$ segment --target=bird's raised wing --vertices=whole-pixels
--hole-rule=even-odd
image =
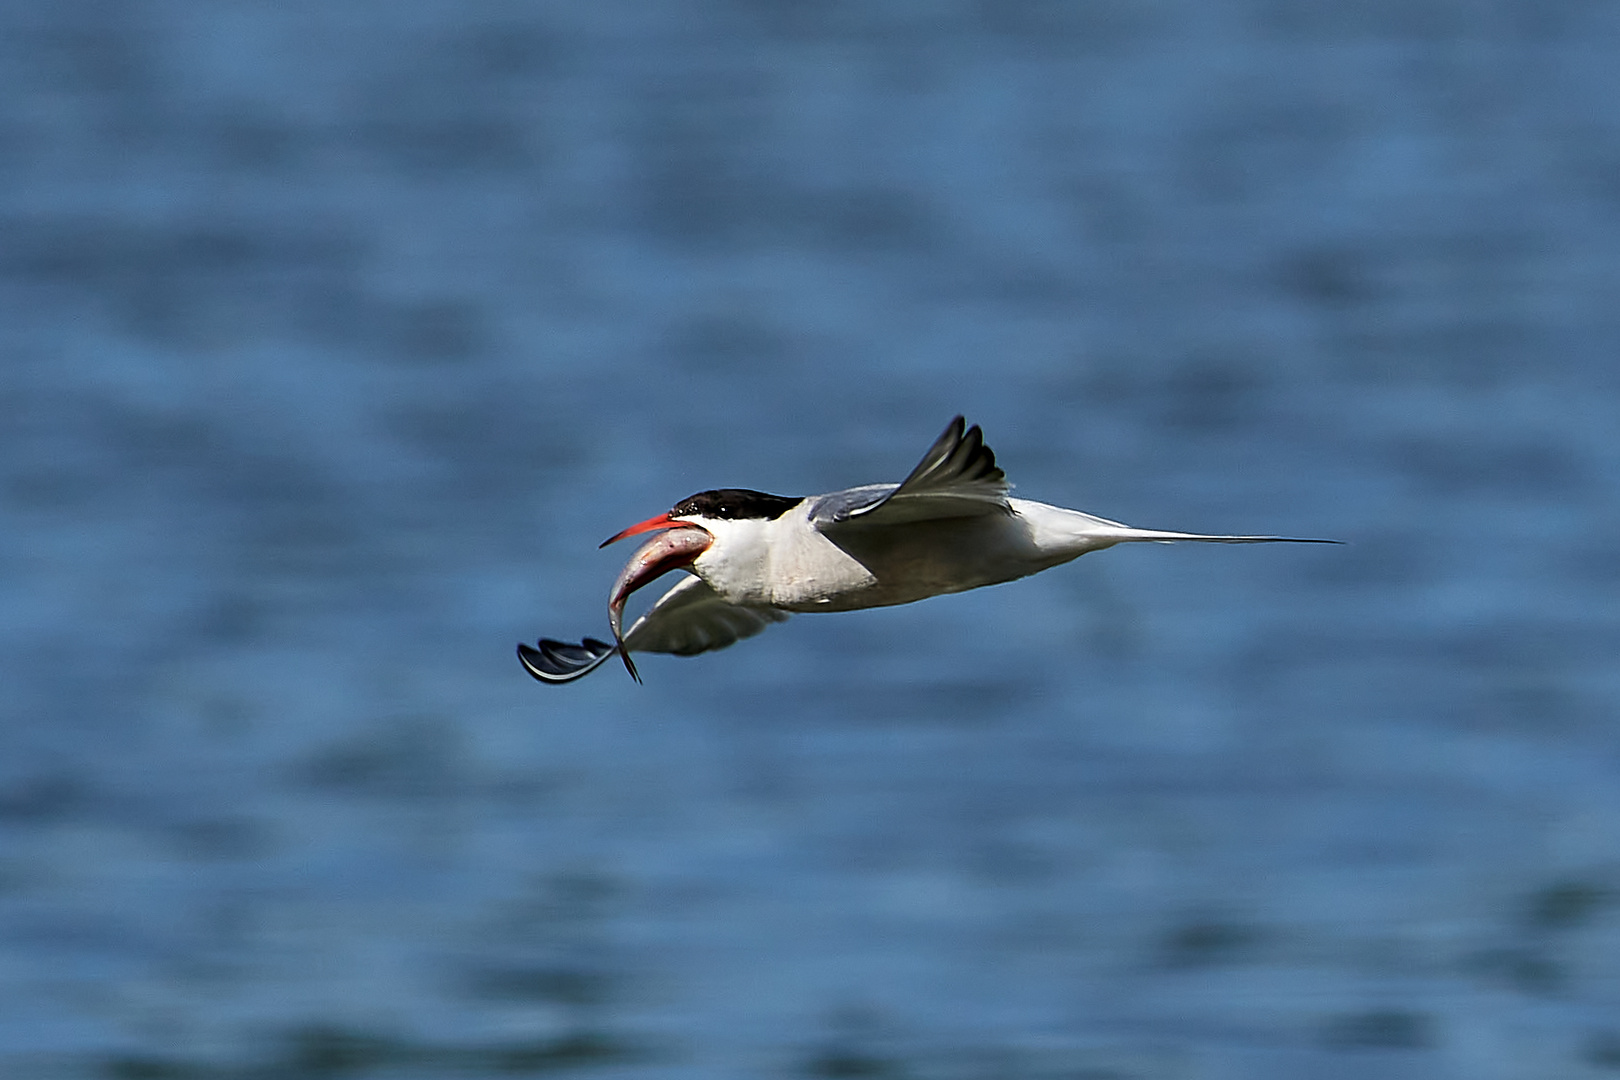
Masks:
[[[725,647],[764,631],[770,624],[787,620],[788,614],[773,608],[741,606],[724,601],[698,577],[687,576],[668,591],[624,634],[626,647],[634,651],[657,652],[688,656]],[[533,677],[545,682],[566,682],[583,677],[617,652],[615,645],[587,637],[579,645],[541,638],[537,648],[521,643],[517,651],[521,662]]]
[[[823,532],[857,524],[888,525],[918,521],[1011,513],[1007,498],[1010,486],[977,425],[966,427],[963,416],[956,416],[914,469],[899,485],[881,484],[863,486],[821,496],[810,510],[812,523]]]

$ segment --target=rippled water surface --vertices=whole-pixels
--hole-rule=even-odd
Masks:
[[[153,1080],[544,1075],[1039,1080],[1602,1077],[1620,1072],[1620,406],[1620,20],[1606,4],[983,3],[103,3],[20,0],[0,11],[0,1056],[6,1076]],[[516,640],[604,633],[606,593],[623,555],[598,540],[707,486],[803,493],[902,477],[954,412],[979,422],[1021,494],[1152,527],[1343,537],[1347,548],[1157,547],[1110,551],[1023,582],[892,610],[796,619],[732,651],[546,688],[516,666]]]

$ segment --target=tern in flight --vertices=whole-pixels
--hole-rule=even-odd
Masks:
[[[633,650],[687,656],[727,647],[799,612],[834,612],[900,604],[1019,579],[1123,542],[1336,543],[1340,541],[1272,536],[1211,535],[1140,529],[1071,509],[1009,497],[1010,486],[978,429],[957,416],[901,483],[871,484],[807,497],[786,497],[745,489],[717,489],[694,494],[665,513],[623,529],[600,546],[641,533],[658,534],[634,553],[615,583],[608,603],[613,644],[588,637],[577,644],[542,638],[536,647],[518,644],[518,658],[533,677],[547,683],[568,682],[588,674],[617,652],[634,680],[641,681],[630,655]],[[677,567],[690,573],[666,592],[626,631],[621,630],[624,606],[630,594]]]

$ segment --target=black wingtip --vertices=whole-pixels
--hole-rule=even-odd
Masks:
[[[538,641],[538,649],[521,642],[517,647],[517,655],[525,670],[537,680],[548,683],[569,682],[584,676],[601,664],[616,650],[614,646],[587,636],[578,645],[544,638]]]
[[[520,642],[516,647],[517,656],[526,671],[536,680],[544,682],[555,681],[543,672],[542,664],[543,659],[540,653],[525,643]]]
[[[1005,483],[1005,473],[996,464],[994,453],[985,443],[981,427],[977,423],[967,427],[964,415],[959,414],[954,417],[929,453],[913,472],[911,479],[935,469],[946,468],[958,473],[965,479],[987,481],[993,483]]]

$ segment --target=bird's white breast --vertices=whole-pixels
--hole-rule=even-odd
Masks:
[[[745,520],[705,522],[705,526],[715,535],[715,543],[693,563],[692,569],[728,602],[746,605],[766,605],[787,609],[810,610],[835,606],[839,599],[864,590],[874,582],[873,573],[810,525],[807,504],[794,508],[775,520]]]

